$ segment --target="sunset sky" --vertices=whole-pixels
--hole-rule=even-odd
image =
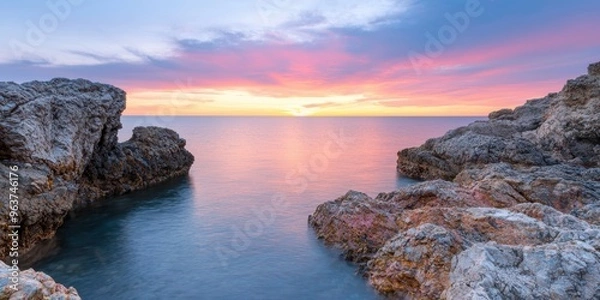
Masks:
[[[317,0],[301,1],[282,0],[162,1],[156,0],[136,1],[33,0],[29,1],[3,1],[0,13],[0,81],[48,80],[54,77],[83,78],[115,85],[128,92],[126,115],[293,115],[297,116],[344,115],[404,116],[445,115],[485,115],[495,109],[516,106],[531,98],[546,96],[548,92],[560,90],[565,80],[584,73],[588,64],[600,60],[600,0],[569,1],[557,0],[458,0],[444,1],[422,0]]]

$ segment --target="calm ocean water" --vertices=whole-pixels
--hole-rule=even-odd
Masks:
[[[154,125],[172,128],[187,140],[187,147],[195,156],[196,160],[188,177],[176,179],[151,189],[119,197],[76,213],[57,233],[58,251],[33,265],[34,269],[46,272],[63,284],[75,286],[84,299],[376,299],[377,295],[356,272],[356,267],[344,261],[337,252],[324,246],[307,225],[307,217],[320,203],[334,199],[351,189],[365,192],[371,196],[415,182],[396,175],[395,168],[396,152],[400,149],[421,144],[428,138],[438,136],[453,128],[467,124],[479,118],[285,118],[263,117],[124,117],[120,140],[129,138],[132,127],[140,125]]]

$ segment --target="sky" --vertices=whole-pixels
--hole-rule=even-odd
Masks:
[[[561,89],[566,80],[584,74],[589,63],[600,61],[600,0],[446,0],[310,0],[302,1],[280,0],[185,0],[159,1],[25,0],[3,2],[0,8],[0,81],[25,82],[35,80],[48,80],[55,77],[82,78],[114,85],[127,91],[127,115],[266,115],[289,116],[482,116],[501,108],[514,108],[528,99],[538,98]]]

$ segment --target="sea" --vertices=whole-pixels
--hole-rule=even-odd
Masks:
[[[452,129],[484,118],[464,117],[223,117],[123,116],[119,140],[127,141],[134,126],[160,126],[175,129],[187,142],[186,148],[196,157],[188,176],[177,178],[146,190],[119,196],[71,213],[54,238],[52,251],[31,266],[35,269],[45,272],[64,285],[75,287],[84,300],[129,299],[381,299],[357,270],[357,266],[345,261],[339,251],[326,246],[307,224],[307,218],[319,204],[336,199],[350,190],[361,191],[373,197],[418,182],[396,173],[397,152],[404,148],[417,146]]]

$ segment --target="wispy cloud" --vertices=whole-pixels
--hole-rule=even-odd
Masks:
[[[600,23],[594,12],[600,9],[599,1],[584,0],[574,3],[534,0],[519,4],[519,11],[514,10],[514,3],[503,1],[485,1],[485,15],[471,21],[469,29],[440,55],[422,67],[422,75],[417,75],[408,57],[409,50],[423,49],[427,32],[433,32],[447,24],[446,13],[455,13],[464,8],[465,1],[447,1],[441,2],[402,0],[347,1],[335,0],[328,1],[250,0],[219,2],[180,0],[167,5],[164,1],[150,0],[143,5],[109,0],[101,2],[86,1],[74,8],[39,45],[16,56],[8,41],[26,41],[29,20],[36,24],[42,16],[53,12],[43,3],[10,3],[0,15],[0,34],[7,41],[0,44],[0,80],[48,79],[54,77],[83,77],[124,87],[129,94],[128,112],[142,113],[169,105],[172,98],[187,99],[178,103],[177,112],[217,113],[227,110],[276,113],[290,111],[299,114],[418,114],[485,114],[488,110],[520,104],[525,98],[535,97],[560,88],[565,79],[580,74],[588,63],[600,59],[600,43],[596,31]]]
[[[7,12],[12,14],[11,18],[0,19],[0,33],[8,41],[16,41],[27,46],[16,50],[7,43],[0,48],[0,63],[24,60],[35,62],[43,60],[46,66],[77,65],[94,65],[118,62],[143,63],[146,58],[164,59],[176,57],[182,45],[198,43],[235,43],[241,41],[270,42],[277,40],[292,43],[310,42],[321,37],[324,32],[334,28],[357,28],[365,30],[375,29],[384,20],[394,18],[408,10],[413,0],[376,0],[368,2],[355,0],[337,1],[315,1],[245,0],[215,4],[211,1],[199,1],[183,0],[169,4],[155,0],[147,1],[141,6],[134,3],[109,0],[98,4],[88,0],[77,6],[69,5],[69,1],[57,1],[58,5],[41,2],[36,5],[15,5]],[[56,26],[46,31],[49,20],[57,20]],[[32,6],[38,14],[30,14]],[[60,14],[68,8],[68,14]],[[21,22],[8,23],[15,20]]]

